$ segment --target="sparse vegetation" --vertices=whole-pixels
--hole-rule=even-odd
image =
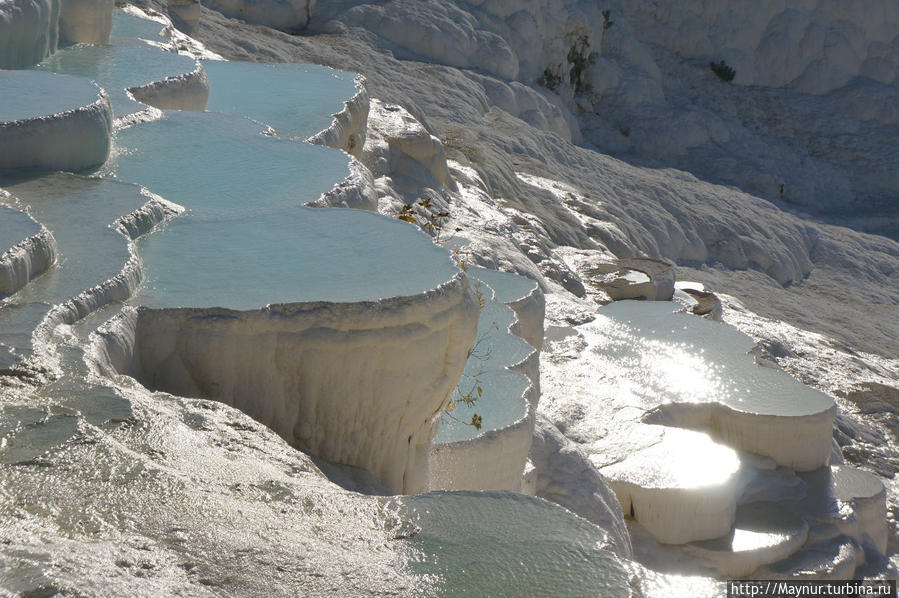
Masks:
[[[590,43],[588,35],[581,35],[575,39],[570,48],[566,58],[568,73],[568,82],[576,94],[582,92],[586,86],[584,82],[584,74],[595,62],[597,53],[589,51]],[[561,64],[555,69],[547,67],[537,80],[536,84],[555,92],[563,81],[563,77],[556,72],[564,72],[565,66]]]
[[[554,92],[562,82],[562,78],[558,75],[554,73],[547,67],[537,81],[537,84]]]
[[[445,410],[449,417],[462,424],[473,426],[476,430],[480,430],[482,426],[482,417],[476,413],[472,414],[470,421],[466,422],[457,418],[453,413],[458,405],[462,404],[471,407],[483,396],[483,389],[481,379],[486,370],[480,369],[473,374],[463,374],[463,378],[467,378],[471,382],[468,391],[464,393],[457,385],[454,398],[450,400]],[[479,335],[474,345],[469,349],[468,358],[483,362],[489,361],[490,356],[490,350],[480,350],[480,346],[485,340],[488,335]],[[483,309],[485,303],[480,288],[480,282],[474,285],[480,307]],[[498,331],[498,327],[495,323],[493,328]]]
[[[614,21],[610,21],[610,11],[611,10],[607,9],[602,11],[603,21],[603,31],[606,31],[614,25]]]
[[[728,65],[724,60],[720,60],[718,63],[710,62],[710,68],[723,82],[731,82],[734,78],[737,71]]]
[[[436,244],[441,244],[441,237],[446,221],[449,217],[449,212],[434,212],[434,204],[428,198],[412,204],[405,204],[396,215],[397,219],[414,224],[432,236]],[[480,379],[484,372],[480,370],[472,375],[462,374],[471,381],[471,388],[464,394],[457,386],[455,391],[456,395],[446,406],[445,411],[450,417],[463,424],[473,426],[476,430],[480,430],[482,426],[482,417],[476,413],[472,414],[470,421],[466,423],[452,415],[457,405],[462,404],[471,407],[483,394],[483,388]],[[468,350],[467,359],[475,358],[480,361],[486,361],[490,356],[490,352],[478,350],[485,337],[479,336],[473,346]],[[473,287],[478,304],[480,310],[485,307],[486,301],[481,290],[481,283],[477,282]],[[459,263],[459,267],[464,271],[468,270],[466,260],[461,258],[458,250],[454,250],[453,254]],[[453,236],[463,229],[457,228],[453,231]],[[416,207],[420,208],[425,214],[420,214]],[[451,236],[444,241],[451,240]]]
[[[567,58],[569,64],[571,65],[569,71],[569,82],[575,93],[579,93],[584,89],[583,75],[589,67],[594,64],[596,57],[596,52],[588,52],[589,46],[589,41],[588,36],[584,35],[577,38],[570,48]]]
[[[403,205],[400,211],[397,215],[397,219],[415,224],[424,231],[433,237],[435,243],[440,244],[445,222],[449,217],[449,212],[433,212],[434,204],[428,199],[417,201],[415,205],[409,204]],[[422,215],[416,210],[414,206],[419,207],[426,212]],[[457,228],[454,233],[462,230]]]
[[[473,165],[477,163],[482,162],[484,158],[475,141],[467,141],[465,132],[461,130],[450,127],[443,137],[442,142],[449,156],[452,151],[456,151],[462,154]]]

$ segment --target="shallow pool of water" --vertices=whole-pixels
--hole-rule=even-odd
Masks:
[[[328,127],[332,119],[332,114],[340,110],[343,102],[351,98],[356,91],[354,83],[355,74],[315,65],[288,63],[269,64],[240,62],[207,61],[203,63],[210,81],[210,94],[206,109],[212,111],[243,115],[268,124],[282,137],[308,137]]]
[[[426,235],[407,223],[364,211],[302,207],[347,175],[347,157],[337,150],[261,135],[262,125],[248,119],[215,113],[167,112],[163,119],[120,131],[117,151],[101,173],[140,184],[189,210],[158,233],[144,238],[138,243],[148,279],[140,301],[154,307],[194,306],[251,309],[274,303],[321,300],[358,301],[416,294],[439,286],[457,272],[446,251],[434,245]]]
[[[513,302],[530,294],[538,286],[536,282],[526,277],[507,272],[471,266],[466,270],[471,278],[482,281],[493,289],[497,301],[505,303]]]
[[[452,412],[443,414],[435,442],[444,443],[470,439],[486,431],[504,428],[517,422],[526,414],[527,402],[523,395],[530,383],[525,375],[507,369],[508,366],[518,364],[533,352],[533,348],[519,337],[510,333],[508,329],[516,316],[509,307],[495,299],[492,288],[473,277],[482,275],[480,271],[470,273],[473,286],[485,302],[480,314],[475,345],[457,389],[456,398],[468,395],[478,399],[472,406],[458,401]],[[482,422],[481,431],[469,424],[474,414],[480,415]]]
[[[411,572],[427,578],[435,594],[440,597],[461,596],[551,596],[609,598],[631,596],[627,571],[612,551],[606,548],[604,531],[556,505],[533,497],[508,492],[453,492],[427,494],[396,499],[402,513],[416,523],[421,530],[404,540],[409,549],[408,566]]]
[[[9,249],[27,238],[40,232],[41,228],[39,224],[32,219],[27,213],[8,207],[0,205],[0,256]]]
[[[19,70],[9,71],[0,70],[0,123],[47,116],[90,105],[97,100],[100,90],[87,79],[41,72]]]
[[[116,118],[146,109],[144,105],[133,100],[128,95],[125,89],[192,72],[198,67],[194,58],[173,53],[145,44],[122,44],[116,40],[115,45],[105,46],[75,45],[60,50],[36,66],[37,70],[74,75],[93,80],[108,92]]]

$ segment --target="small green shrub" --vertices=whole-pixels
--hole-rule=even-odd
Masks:
[[[552,72],[549,68],[546,68],[541,76],[537,79],[537,84],[550,90],[555,91],[561,83],[562,81],[561,77]]]
[[[723,59],[717,63],[710,61],[710,68],[723,82],[730,82],[734,79],[736,72],[733,68],[726,64],[726,63]]]
[[[610,10],[607,9],[602,11],[603,21],[603,31],[606,31],[614,25],[614,21],[610,21]]]

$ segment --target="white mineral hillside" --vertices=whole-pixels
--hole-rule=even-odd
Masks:
[[[0,528],[0,592],[183,595],[721,595],[720,580],[730,577],[842,579],[896,577],[899,440],[899,248],[896,227],[897,8],[886,2],[704,2],[497,0],[174,1],[148,0],[114,13],[108,0],[47,3],[0,0],[0,43],[8,65],[61,73],[0,71],[20,93],[0,97],[0,140],[104,103],[105,134],[89,139],[83,164],[58,165],[43,156],[58,152],[74,162],[81,132],[30,135],[36,159],[19,164],[15,136],[0,159],[0,285],[0,383]],[[20,169],[88,168],[106,160],[92,177]],[[200,56],[248,60],[201,65]]]
[[[746,305],[764,315],[789,317],[793,322],[834,336],[858,348],[890,356],[898,348],[884,331],[898,326],[896,311],[875,306],[895,304],[897,246],[888,240],[808,222],[772,204],[769,197],[709,183],[684,172],[648,165],[631,140],[640,126],[646,129],[646,152],[664,153],[669,165],[679,158],[664,146],[690,137],[668,130],[679,120],[693,121],[698,131],[731,130],[740,133],[729,143],[702,141],[699,164],[716,167],[716,180],[730,175],[751,178],[760,159],[788,177],[799,176],[812,187],[807,200],[834,197],[849,206],[853,195],[840,192],[849,186],[866,187],[874,183],[873,171],[891,176],[889,131],[892,125],[843,117],[830,123],[856,129],[852,136],[814,130],[815,148],[828,153],[840,143],[875,144],[870,152],[853,152],[852,168],[840,157],[842,187],[830,177],[837,165],[809,155],[810,136],[792,136],[788,147],[777,136],[785,121],[743,123],[742,119],[761,114],[776,101],[798,114],[824,114],[830,100],[793,91],[724,84],[710,72],[707,61],[698,65],[677,58],[627,23],[643,14],[629,10],[611,14],[614,24],[605,31],[607,43],[614,33],[625,48],[642,48],[645,60],[665,66],[665,76],[656,64],[657,78],[668,87],[663,95],[648,93],[621,103],[642,110],[650,99],[676,119],[616,116],[615,94],[604,97],[601,123],[614,123],[616,137],[629,146],[628,162],[567,143],[548,125],[539,106],[520,112],[517,101],[526,96],[517,82],[457,68],[392,58],[384,49],[396,53],[396,44],[365,29],[340,23],[358,11],[372,11],[392,20],[404,18],[414,4],[396,1],[387,4],[329,3],[319,6],[309,27],[346,33],[335,37],[289,38],[263,30],[232,32],[222,17],[206,10],[196,33],[213,48],[235,57],[248,57],[247,40],[271,58],[308,60],[361,71],[367,78],[369,95],[403,106],[444,143],[456,183],[468,209],[479,230],[472,238],[474,251],[483,253],[485,263],[546,277],[579,294],[582,282],[556,248],[564,246],[608,256],[647,255],[694,267],[724,266],[729,283],[739,288]],[[412,172],[396,176],[379,161],[370,163],[381,208],[393,212],[404,198],[425,195],[447,207],[456,197]],[[566,100],[574,93],[564,81],[555,94],[527,80],[529,90],[561,113],[574,130],[590,131],[597,117]],[[553,2],[556,30],[533,47],[564,39],[565,24],[594,22]],[[415,14],[424,20],[428,10],[447,12],[454,4],[418,2]],[[855,306],[873,304],[880,323],[858,318]],[[459,18],[448,29],[487,27],[481,20]],[[556,186],[527,184],[535,176],[560,183]],[[431,38],[440,39],[443,21],[435,21]],[[628,80],[640,74],[636,67],[622,70]],[[785,195],[797,192],[797,185],[785,183]],[[712,280],[714,268],[694,275]],[[616,145],[600,144],[600,149],[625,151]],[[696,118],[689,113],[700,109],[709,117]],[[406,30],[417,31],[412,20]]]
[[[0,68],[24,68],[39,62],[54,52],[60,44],[109,44],[112,25],[113,0],[3,0],[0,4]]]
[[[899,7],[889,0],[858,3],[828,0],[793,2],[596,2],[583,0],[549,1],[419,2],[396,0],[387,3],[323,2],[315,7],[310,27],[324,31],[365,30],[376,37],[363,36],[401,59],[422,60],[477,72],[466,74],[481,85],[486,102],[543,129],[561,132],[567,119],[573,137],[615,154],[635,154],[763,194],[817,209],[843,210],[853,201],[870,210],[899,189],[895,164],[878,149],[895,137],[899,43]],[[737,89],[708,85],[715,79],[707,65],[723,60],[736,71]],[[554,91],[551,101],[568,109],[565,117],[524,91],[535,83]],[[814,139],[793,135],[795,129],[814,132]],[[826,112],[827,127],[814,122]],[[812,95],[782,94],[782,88]],[[763,86],[744,92],[740,86]],[[883,222],[870,225],[883,230]]]

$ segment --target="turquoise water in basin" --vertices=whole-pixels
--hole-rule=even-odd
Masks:
[[[415,227],[377,214],[353,210],[305,208],[303,203],[314,200],[348,174],[346,156],[337,150],[260,135],[261,125],[245,118],[212,113],[167,112],[164,118],[120,131],[117,151],[101,173],[141,185],[188,209],[187,213],[171,222],[164,231],[141,239],[139,246],[147,278],[140,302],[153,307],[199,306],[250,309],[274,303],[321,300],[355,301],[416,294],[438,286],[456,273],[447,251],[437,247]]]
[[[496,300],[503,303],[509,303],[523,298],[530,294],[537,286],[536,282],[526,277],[510,273],[479,267],[469,267],[467,271],[470,277],[479,280],[493,288]]]
[[[166,27],[161,23],[128,14],[119,8],[114,11],[113,25],[111,36],[111,45],[118,45],[136,43],[144,43],[140,40],[158,42],[168,41],[159,34]]]
[[[114,115],[118,118],[145,109],[144,105],[133,100],[126,93],[127,88],[139,86],[194,71],[198,65],[193,58],[172,53],[141,43],[130,45],[124,45],[117,41],[116,45],[104,46],[76,45],[60,50],[36,66],[37,70],[74,75],[91,79],[106,90],[112,103]]]
[[[451,492],[397,498],[401,513],[416,523],[420,530],[402,541],[409,549],[408,569],[430,581],[429,594],[444,598],[462,596],[483,597],[563,596],[567,598],[613,598],[630,596],[628,573],[613,552],[606,547],[605,533],[595,526],[556,505],[537,498],[509,492]]]
[[[720,402],[738,411],[785,416],[799,416],[819,413],[833,407],[833,401],[822,393],[800,383],[781,371],[758,366],[748,351],[755,345],[752,339],[730,326],[683,313],[674,313],[679,305],[668,302],[617,301],[601,308],[595,325],[601,328],[603,341],[593,349],[609,363],[609,367],[631,381],[634,388],[639,388],[649,407],[664,403],[687,403]]]
[[[29,237],[39,233],[41,229],[40,225],[24,212],[4,206],[0,206],[0,255],[12,247]]]
[[[88,80],[81,78],[33,71],[17,70],[12,71],[0,70],[0,123],[52,115],[92,104],[97,100],[100,90]]]
[[[268,124],[282,137],[308,137],[330,126],[332,114],[342,109],[342,102],[352,97],[356,91],[354,83],[355,74],[315,65],[286,63],[268,64],[241,62],[205,61],[203,65],[210,80],[210,94],[207,106],[209,111],[243,115]]]
[[[504,428],[518,421],[526,414],[527,402],[523,395],[530,383],[525,375],[505,369],[520,362],[533,352],[533,348],[521,338],[508,332],[508,328],[516,317],[509,307],[493,298],[494,294],[490,287],[474,278],[480,272],[471,272],[472,283],[485,301],[479,317],[477,338],[474,350],[467,362],[455,396],[475,395],[479,386],[483,393],[473,405],[457,403],[453,411],[442,416],[435,443],[445,443],[471,439],[486,431]],[[481,431],[468,424],[475,413],[483,418]]]

